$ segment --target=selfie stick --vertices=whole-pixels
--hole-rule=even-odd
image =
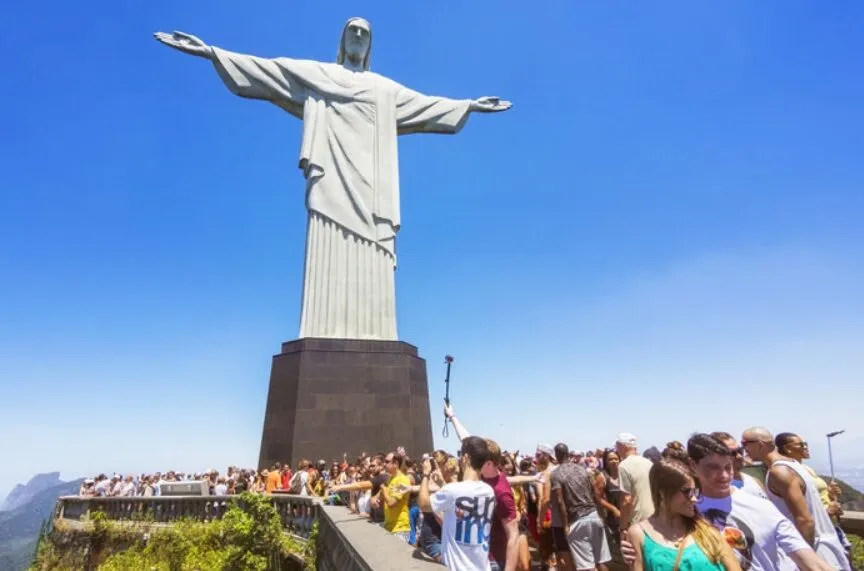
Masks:
[[[445,355],[445,363],[447,367],[445,382],[445,403],[448,407],[450,403],[449,395],[450,377],[451,366],[454,359],[449,355]],[[446,439],[449,435],[448,424],[448,420],[445,412],[445,419],[442,434]]]

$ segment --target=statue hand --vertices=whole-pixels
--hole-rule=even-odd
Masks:
[[[154,34],[155,39],[168,46],[188,54],[200,57],[210,58],[212,51],[208,45],[198,38],[192,35],[177,31],[172,33],[158,32]]]
[[[485,96],[471,102],[471,110],[479,112],[495,112],[506,111],[512,107],[512,102],[501,100],[497,97],[491,96]]]

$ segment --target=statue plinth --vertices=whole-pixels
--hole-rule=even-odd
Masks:
[[[341,459],[346,451],[351,459],[360,453],[389,452],[402,445],[413,457],[432,450],[433,446],[425,359],[419,358],[416,347],[401,341],[387,341],[305,338],[283,343],[281,353],[273,357],[258,468],[269,468],[276,461],[295,465],[300,459],[333,461]]]

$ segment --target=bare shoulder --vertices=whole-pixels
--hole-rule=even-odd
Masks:
[[[769,470],[770,479],[776,480],[783,484],[788,484],[798,479],[797,473],[791,468],[782,464],[773,464]]]
[[[649,526],[650,528],[650,524],[646,521],[639,524],[634,524],[629,527],[627,531],[627,535],[628,535],[631,543],[635,545],[641,545],[644,539],[645,531],[644,526]]]

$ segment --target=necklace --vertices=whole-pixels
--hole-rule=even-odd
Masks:
[[[653,526],[655,530],[662,538],[666,543],[677,549],[688,538],[689,534],[685,532],[685,533],[673,539],[671,533],[667,533],[669,530],[666,525],[657,525],[658,522],[654,522]]]

